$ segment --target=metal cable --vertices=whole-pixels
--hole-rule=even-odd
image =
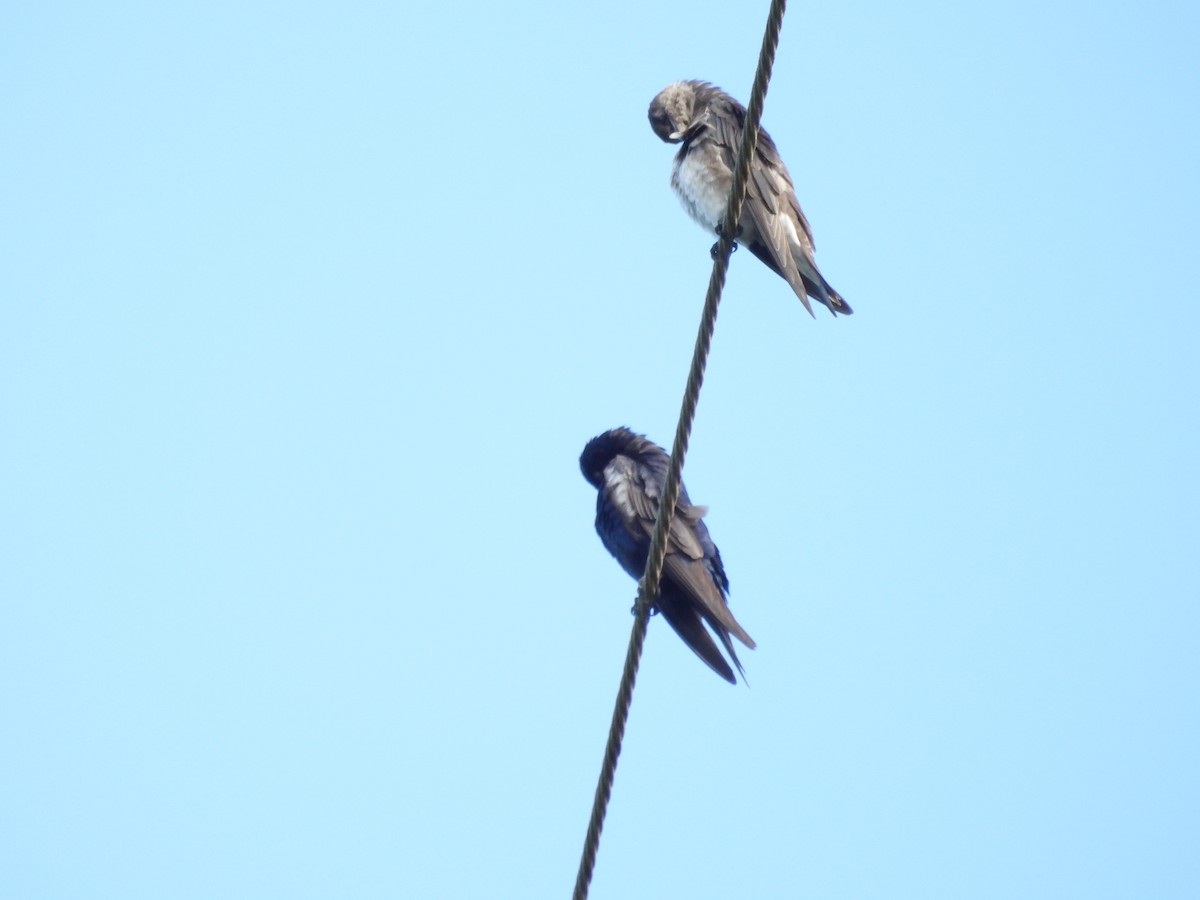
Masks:
[[[761,114],[776,52],[787,0],[772,0],[752,89],[732,181],[730,199],[719,238],[672,449],[669,466],[643,577],[640,582],[631,635],[572,900],[586,900],[629,711],[653,599],[658,595],[666,552],[668,535],[680,489],[681,473],[689,442],[722,293],[744,203],[750,166],[758,143]]]

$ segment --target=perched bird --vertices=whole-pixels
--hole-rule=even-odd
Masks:
[[[733,174],[747,110],[736,100],[708,82],[692,80],[673,83],[662,90],[651,102],[648,115],[653,131],[665,142],[682,144],[673,164],[671,185],[690,215],[707,230],[719,231],[729,200]],[[755,157],[751,166],[746,197],[734,238],[745,244],[755,256],[787,281],[811,315],[812,309],[806,295],[810,295],[835,313],[852,314],[852,309],[823,277],[814,262],[814,245],[811,230],[796,198],[791,177],[767,131],[760,130]]]
[[[756,644],[738,623],[725,603],[729,584],[719,552],[702,520],[707,508],[693,505],[682,485],[670,531],[657,609],[686,644],[717,673],[731,683],[737,683],[733,672],[704,625],[705,621],[718,638],[740,673],[742,668],[730,639],[731,633],[752,650]],[[587,481],[599,490],[595,527],[605,547],[631,576],[640,580],[645,568],[652,534],[669,465],[669,453],[642,436],[622,427],[610,430],[590,440],[580,456],[580,466]]]

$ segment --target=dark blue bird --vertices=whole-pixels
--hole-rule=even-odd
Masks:
[[[752,650],[756,644],[735,619],[725,602],[729,585],[718,550],[702,520],[707,508],[692,504],[685,489],[681,487],[669,537],[660,593],[654,606],[689,647],[716,672],[731,683],[737,683],[734,673],[703,623],[710,627],[739,671],[745,677],[730,638],[731,633]],[[588,442],[579,461],[586,480],[599,490],[595,527],[605,547],[631,576],[640,580],[645,568],[652,534],[669,466],[669,453],[642,436],[622,427],[605,432]]]

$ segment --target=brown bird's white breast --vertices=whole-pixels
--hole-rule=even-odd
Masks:
[[[726,210],[730,185],[728,170],[719,165],[713,165],[704,159],[705,155],[700,147],[688,146],[676,155],[672,168],[671,185],[688,214],[703,227],[710,231],[715,231]]]

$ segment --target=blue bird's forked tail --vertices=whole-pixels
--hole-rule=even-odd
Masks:
[[[673,591],[667,590],[659,599],[656,607],[666,621],[689,648],[715,672],[731,684],[738,683],[733,671],[725,660],[692,602],[685,598],[675,596]],[[722,643],[744,681],[744,672],[727,632],[717,631]]]

